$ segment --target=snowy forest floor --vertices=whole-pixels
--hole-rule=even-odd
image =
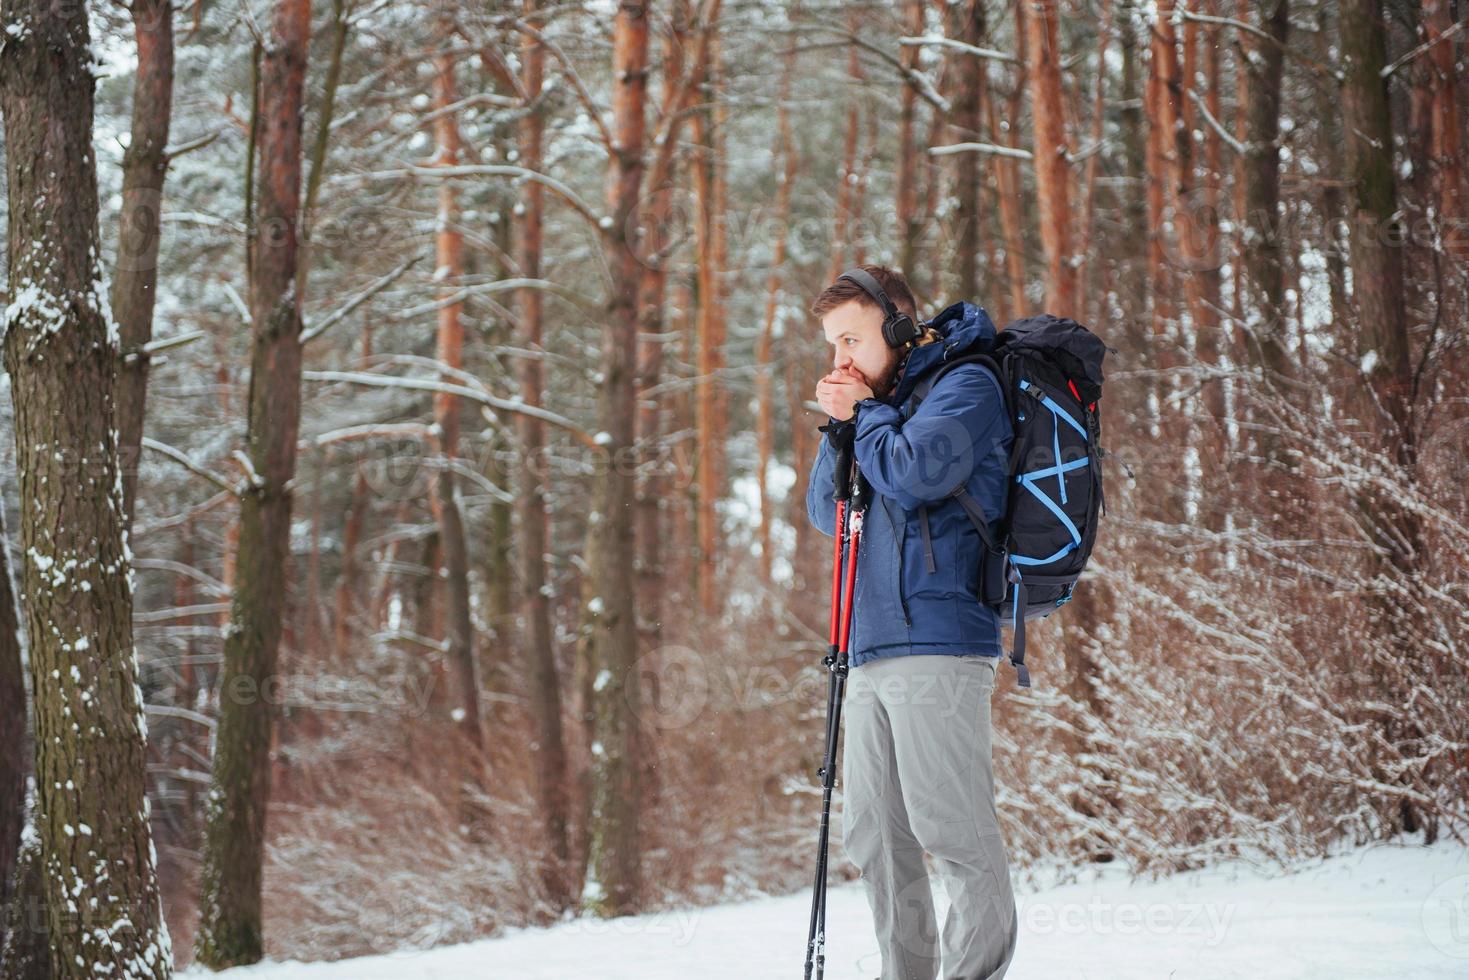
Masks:
[[[1238,978],[1310,980],[1317,978],[1461,978],[1469,975],[1469,848],[1451,841],[1428,846],[1393,843],[1353,849],[1289,874],[1273,876],[1238,863],[1180,874],[1159,882],[1131,881],[1122,869],[1103,866],[1083,871],[1079,880],[1029,891],[1016,887],[1021,939],[1008,978],[1093,978],[1097,980]],[[706,908],[681,909],[613,920],[581,919],[462,945],[323,963],[265,963],[224,972],[228,978],[274,980],[452,980],[493,977],[658,980],[696,976],[703,980],[799,977],[811,903],[807,892]],[[861,884],[832,885],[828,913],[827,975],[835,980],[870,980],[880,973],[880,961]],[[947,905],[940,886],[935,894],[940,917]],[[218,976],[193,969],[185,977]]]

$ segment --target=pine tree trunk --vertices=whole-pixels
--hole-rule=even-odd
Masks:
[[[303,91],[310,27],[310,0],[278,0],[273,11],[270,42],[262,55],[258,146],[259,182],[251,254],[250,299],[253,341],[246,452],[254,475],[242,498],[235,588],[220,680],[220,704],[201,878],[201,911],[196,943],[196,961],[213,969],[256,962],[263,956],[262,889],[266,820],[271,784],[271,749],[276,709],[268,689],[279,681],[277,668],[288,576],[292,494],[301,403],[301,313],[296,283]]]
[[[1375,428],[1382,445],[1388,446],[1402,481],[1411,488],[1417,478],[1417,437],[1401,242],[1403,238],[1392,155],[1393,137],[1386,78],[1385,28],[1381,0],[1345,0],[1341,9],[1340,40],[1344,69],[1342,100],[1349,183],[1352,285],[1358,319],[1361,372],[1372,399],[1358,398],[1362,418]],[[1373,631],[1404,667],[1382,675],[1379,701],[1388,706],[1382,718],[1386,760],[1373,760],[1374,774],[1381,778],[1384,764],[1398,763],[1424,735],[1406,707],[1412,691],[1392,689],[1428,672],[1428,665],[1413,661],[1429,655],[1416,636],[1416,610],[1423,603],[1419,567],[1425,537],[1418,518],[1397,496],[1363,494],[1355,501],[1374,547],[1374,571],[1397,582],[1395,591],[1375,590],[1367,595]],[[1404,795],[1384,828],[1387,834],[1425,829],[1429,841],[1437,834],[1432,815]],[[1409,771],[1395,779],[1406,782]]]
[[[456,703],[453,716],[467,748],[464,775],[467,787],[481,786],[484,738],[480,700],[480,685],[470,604],[468,544],[452,466],[459,456],[460,402],[459,396],[437,391],[434,396],[434,418],[440,457],[431,502],[440,532],[440,544],[445,571],[446,655],[455,680]],[[458,192],[452,179],[440,182],[435,274],[442,282],[440,301],[448,301],[464,277],[463,235],[459,228]],[[457,99],[453,56],[444,52],[435,57],[435,114],[436,164],[449,167],[459,164],[461,139],[452,107]],[[441,380],[454,383],[463,367],[463,300],[439,305],[435,352],[441,367]],[[445,46],[453,39],[453,24],[444,19],[437,30]],[[466,821],[473,814],[466,809]]]
[[[759,539],[763,583],[772,584],[773,546],[771,531],[775,518],[768,490],[768,476],[774,453],[774,433],[775,395],[771,366],[780,289],[786,256],[791,194],[798,172],[798,160],[792,132],[789,104],[795,69],[796,49],[793,40],[785,54],[777,118],[778,142],[773,154],[782,161],[775,213],[775,242],[766,288],[766,301],[763,324],[756,348],[756,376],[758,472],[760,511]]]
[[[1025,265],[1026,250],[1021,209],[1021,179],[1017,159],[999,156],[993,163],[1000,221],[1006,256],[1006,281],[1009,310],[997,318],[999,323],[1028,314],[1029,306],[1025,291],[1026,278]],[[1003,144],[1015,147],[1018,138],[1022,83],[1017,81],[1017,87],[1007,111],[1009,126],[1007,138],[1000,138],[999,114],[993,89],[988,90],[984,101],[990,129]],[[1016,5],[1017,17],[1023,17],[1022,6]]]
[[[549,850],[542,866],[542,878],[549,898],[559,910],[574,900],[570,872],[568,769],[563,729],[561,685],[556,658],[545,562],[549,547],[544,479],[544,423],[523,412],[516,417],[520,447],[528,464],[518,468],[522,479],[516,502],[520,526],[519,566],[524,620],[524,651],[531,682],[531,709],[535,726],[534,756],[541,815]],[[533,354],[520,361],[521,398],[528,405],[541,406],[543,393],[542,360],[535,355],[544,348],[542,292],[533,288],[518,293],[522,345]],[[523,213],[520,221],[517,259],[521,278],[540,279],[545,190],[540,183],[527,181],[522,190]],[[536,104],[543,85],[545,49],[537,39],[525,34],[521,43],[522,87],[529,102]],[[520,123],[519,146],[522,165],[535,172],[542,168],[544,116],[533,108]],[[526,19],[535,27],[540,0],[525,0]]]
[[[123,352],[117,391],[117,422],[126,516],[130,524],[134,510],[150,357],[141,350],[151,340],[160,235],[162,189],[168,164],[166,153],[171,115],[174,56],[172,8],[171,0],[135,0],[129,7],[135,27],[137,50],[130,142],[123,159],[122,216],[111,300]]]
[[[895,204],[897,228],[899,237],[898,268],[905,273],[916,296],[921,292],[917,255],[922,225],[918,211],[918,178],[920,146],[914,136],[918,94],[914,83],[910,80],[903,85],[900,93]],[[912,36],[921,36],[924,32],[925,5],[923,0],[902,0],[902,11],[905,33]],[[902,49],[902,62],[910,71],[917,71],[921,47],[908,45]]]
[[[4,508],[0,505],[0,744],[7,747],[0,755],[0,962],[4,962],[9,906],[19,854],[21,833],[26,821],[26,749],[34,749],[27,745],[27,709],[21,637],[12,579],[12,565]]]
[[[115,405],[120,340],[100,281],[97,173],[92,149],[94,92],[91,43],[86,6],[5,0],[0,5],[6,36],[0,58],[0,93],[8,184],[10,302],[3,345],[13,401],[23,560],[19,585],[30,641],[28,661],[33,692],[38,876],[53,978],[165,978],[172,974],[172,951],[161,908],[145,791],[146,721],[132,636],[133,576],[127,538]]]
[[[1033,0],[1026,21],[1026,48],[1034,130],[1034,157],[1040,233],[1047,264],[1046,287],[1046,309],[1055,315],[1069,317],[1081,315],[1073,256],[1070,195],[1070,173],[1063,101],[1057,6],[1055,0]]]
[[[630,235],[643,177],[648,50],[648,4],[639,0],[626,0],[618,7],[613,30],[613,132],[615,151],[608,173],[607,201],[612,220],[604,238],[611,272],[611,297],[604,328],[599,419],[608,458],[598,507],[599,521],[590,531],[603,539],[593,576],[597,586],[593,625],[601,669],[594,685],[596,701],[596,741],[593,747],[595,798],[592,826],[591,855],[595,876],[592,903],[597,913],[614,916],[637,912],[643,903],[641,822],[642,812],[639,722],[640,680],[636,670],[636,622],[633,583],[624,566],[635,550],[634,513],[635,474],[625,461],[635,442],[635,363],[638,317],[639,259]]]
[[[357,554],[360,544],[362,527],[369,504],[369,485],[365,474],[359,464],[354,480],[352,493],[343,528],[340,565],[334,593],[333,609],[333,655],[338,664],[346,663],[353,634],[356,628],[358,582],[360,573],[360,562]]]
[[[958,227],[958,236],[952,258],[958,296],[978,297],[982,296],[978,268],[983,216],[981,207],[982,175],[982,156],[976,152],[955,154],[954,167],[955,219]],[[952,106],[950,127],[961,141],[980,141],[983,135],[982,108],[986,63],[983,59],[962,52],[954,61],[957,78]],[[980,46],[985,39],[986,25],[984,0],[967,0],[948,8],[948,33],[965,44]],[[999,283],[990,283],[990,292],[994,291]]]
[[[1151,366],[1165,370],[1177,363],[1171,349],[1175,286],[1171,268],[1167,261],[1165,226],[1168,209],[1176,183],[1174,130],[1177,123],[1175,93],[1177,80],[1171,73],[1176,69],[1176,41],[1172,24],[1173,0],[1160,0],[1150,31],[1150,60],[1144,98],[1148,123],[1146,152],[1148,239],[1148,281],[1152,312]],[[1166,380],[1154,384],[1159,401],[1167,394]]]
[[[698,350],[696,417],[699,453],[698,526],[699,554],[698,585],[700,607],[706,616],[716,615],[719,602],[720,533],[717,506],[724,490],[727,421],[723,409],[723,381],[720,376],[725,364],[724,346],[726,337],[724,282],[727,250],[724,196],[724,110],[719,101],[720,71],[717,21],[706,28],[716,33],[710,42],[709,59],[701,67],[706,83],[705,105],[694,113],[692,138],[697,148],[693,158],[693,175],[697,200]]]
[[[1276,40],[1266,41],[1247,34],[1240,39],[1251,47],[1252,55],[1242,62],[1248,72],[1247,157],[1244,168],[1246,205],[1243,256],[1247,288],[1245,338],[1252,362],[1257,366],[1264,384],[1259,394],[1262,398],[1281,391],[1280,381],[1294,376],[1286,347],[1285,284],[1282,219],[1278,214],[1280,198],[1279,133],[1285,44],[1290,26],[1288,0],[1259,0],[1260,28]],[[1258,433],[1259,455],[1270,464],[1290,464],[1281,439],[1269,432]]]
[[[1205,381],[1200,392],[1202,425],[1199,437],[1202,488],[1199,518],[1206,530],[1221,533],[1225,527],[1225,515],[1231,507],[1232,490],[1227,471],[1228,439],[1223,380]],[[1224,348],[1223,326],[1218,312],[1222,307],[1222,284],[1221,265],[1224,253],[1223,231],[1216,224],[1212,230],[1210,259],[1196,274],[1202,278],[1202,303],[1196,310],[1199,360],[1208,367],[1220,367]],[[1205,127],[1204,211],[1217,216],[1222,202],[1222,140],[1214,126]],[[1206,93],[1206,108],[1216,120],[1222,118],[1220,26],[1207,27],[1204,34]],[[1222,566],[1222,555],[1215,549],[1210,549],[1203,558],[1217,568]],[[1217,2],[1208,11],[1218,15]]]

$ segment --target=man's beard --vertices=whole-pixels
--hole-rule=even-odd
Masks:
[[[888,349],[889,361],[879,376],[873,380],[870,386],[875,396],[879,398],[887,398],[893,390],[904,359],[898,350]]]

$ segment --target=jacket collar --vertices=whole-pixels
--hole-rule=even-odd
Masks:
[[[920,380],[948,360],[970,353],[980,353],[992,347],[996,338],[996,330],[985,309],[962,300],[945,309],[928,323],[941,334],[943,340],[911,349],[901,370],[892,394],[886,401],[895,406],[903,406]]]

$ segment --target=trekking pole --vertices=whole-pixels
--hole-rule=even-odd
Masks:
[[[829,672],[826,741],[823,763],[817,774],[822,778],[823,800],[818,842],[818,856],[804,973],[806,980],[812,980],[814,967],[816,980],[823,978],[826,922],[826,887],[830,822],[830,807],[834,786],[841,711],[848,666],[850,632],[857,558],[863,514],[867,497],[866,482],[853,466],[851,446],[839,452],[834,475],[834,498],[836,502],[831,608],[828,651],[823,661]]]

